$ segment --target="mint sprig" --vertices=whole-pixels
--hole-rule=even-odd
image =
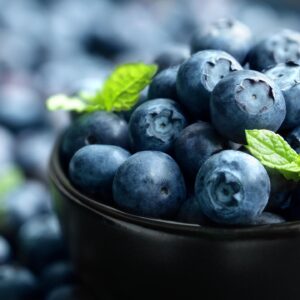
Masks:
[[[125,64],[118,66],[105,82],[102,88],[93,95],[86,95],[83,90],[81,94],[86,96],[82,97],[68,97],[67,95],[61,94],[55,95],[49,98],[46,103],[48,109],[52,111],[57,110],[62,110],[75,111],[80,113],[83,112],[90,112],[98,110],[115,111],[123,111],[130,110],[135,105],[139,98],[141,92],[151,81],[158,69],[156,65],[150,65],[142,63],[131,63],[129,64]]]
[[[280,135],[268,130],[246,130],[246,137],[247,143],[246,147],[254,157],[255,157],[264,165],[272,169],[278,170],[286,179],[298,181],[300,180],[300,157],[295,150],[294,151],[291,147]]]

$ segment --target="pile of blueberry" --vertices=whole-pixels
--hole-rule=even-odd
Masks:
[[[214,23],[206,32],[195,33],[191,43],[192,56],[178,63],[169,56],[169,64],[162,66],[133,109],[124,113],[100,111],[76,116],[63,137],[60,150],[61,159],[74,186],[86,194],[103,203],[140,216],[178,221],[203,225],[261,225],[300,219],[299,191],[295,182],[289,181],[275,170],[266,168],[246,150],[245,129],[266,129],[283,134],[296,151],[300,151],[300,34],[290,30],[283,30],[255,44],[249,27],[235,20],[222,19]]]

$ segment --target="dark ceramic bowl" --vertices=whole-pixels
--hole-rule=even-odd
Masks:
[[[53,152],[50,165],[50,174],[52,189],[60,219],[69,244],[73,261],[81,275],[84,285],[95,294],[99,300],[106,299],[103,294],[106,290],[115,300],[148,300],[171,299],[190,300],[197,299],[212,300],[216,299],[245,300],[297,300],[300,294],[300,222],[238,229],[205,228],[200,226],[145,218],[125,213],[114,208],[98,203],[77,191],[69,182],[60,164],[58,153],[58,145]]]

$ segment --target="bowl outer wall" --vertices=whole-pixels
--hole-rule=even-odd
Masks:
[[[95,294],[100,300],[107,291],[111,298],[106,295],[106,299],[150,300],[157,299],[219,299],[260,300],[272,299],[297,300],[300,293],[299,279],[300,275],[300,222],[295,222],[250,228],[206,228],[194,225],[144,218],[128,214],[99,203],[81,194],[72,187],[64,174],[59,162],[57,145],[52,154],[50,165],[50,180],[58,214],[71,251],[71,256],[85,286]]]

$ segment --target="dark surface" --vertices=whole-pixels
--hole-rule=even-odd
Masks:
[[[149,219],[127,214],[96,202],[82,195],[72,187],[64,175],[59,163],[56,149],[53,154],[50,169],[50,175],[53,193],[64,230],[67,236],[73,261],[81,276],[84,284],[100,299],[104,299],[104,291],[108,290],[116,299],[144,300],[163,299],[200,299],[203,295],[207,299],[255,300],[278,299],[297,299],[300,291],[299,280],[300,258],[300,222],[293,222],[240,229],[205,228],[200,226]]]

